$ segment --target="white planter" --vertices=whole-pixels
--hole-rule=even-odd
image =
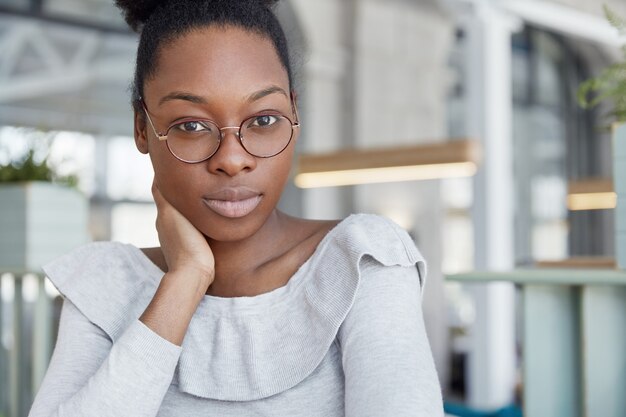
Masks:
[[[43,264],[88,241],[88,201],[78,190],[45,182],[27,182],[14,184],[0,184],[0,271],[23,272],[39,272]]]
[[[617,194],[617,206],[615,212],[615,236],[616,240],[615,242],[616,262],[619,269],[626,270],[626,123],[615,125],[613,131],[613,148],[614,162],[613,167],[614,189]]]

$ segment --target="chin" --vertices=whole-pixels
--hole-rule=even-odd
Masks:
[[[242,217],[236,218],[230,218],[214,213],[204,216],[196,222],[192,222],[197,229],[204,235],[206,239],[219,242],[235,242],[244,240],[252,236],[262,228],[271,214],[271,210],[269,213],[259,210]]]

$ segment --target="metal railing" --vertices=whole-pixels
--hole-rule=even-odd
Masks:
[[[26,417],[34,397],[38,390],[47,369],[56,339],[56,332],[61,303],[57,292],[46,280],[43,274],[0,271],[0,382],[0,417]]]
[[[461,282],[467,285],[494,282],[512,282],[519,286],[522,292],[522,355],[524,416],[529,417],[623,417],[626,405],[626,327],[623,322],[626,315],[626,271],[613,268],[599,268],[597,262],[583,269],[581,262],[571,262],[569,267],[519,269],[507,272],[481,271],[448,276],[448,280]]]

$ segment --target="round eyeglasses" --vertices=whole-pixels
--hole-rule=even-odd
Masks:
[[[208,160],[217,152],[224,137],[224,130],[236,129],[236,135],[245,151],[256,157],[265,158],[276,156],[286,149],[292,139],[294,129],[301,126],[299,121],[293,122],[287,117],[278,113],[265,113],[252,116],[244,120],[239,126],[221,127],[211,120],[189,118],[174,122],[168,127],[164,133],[159,133],[151,119],[143,99],[140,99],[142,107],[155,134],[160,141],[165,141],[170,153],[179,160],[186,163],[198,163]]]

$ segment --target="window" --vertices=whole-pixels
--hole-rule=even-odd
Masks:
[[[578,85],[590,76],[586,56],[581,52],[590,47],[548,32],[527,26],[522,32],[514,36],[512,44],[513,57],[514,127],[513,135],[515,156],[516,208],[516,262],[521,264],[542,260],[551,260],[580,255],[609,255],[612,250],[612,233],[604,233],[612,227],[612,212],[606,211],[568,212],[565,204],[569,182],[578,179],[610,176],[610,159],[606,149],[610,143],[598,128],[602,121],[597,111],[585,111],[578,106],[576,96]]]

